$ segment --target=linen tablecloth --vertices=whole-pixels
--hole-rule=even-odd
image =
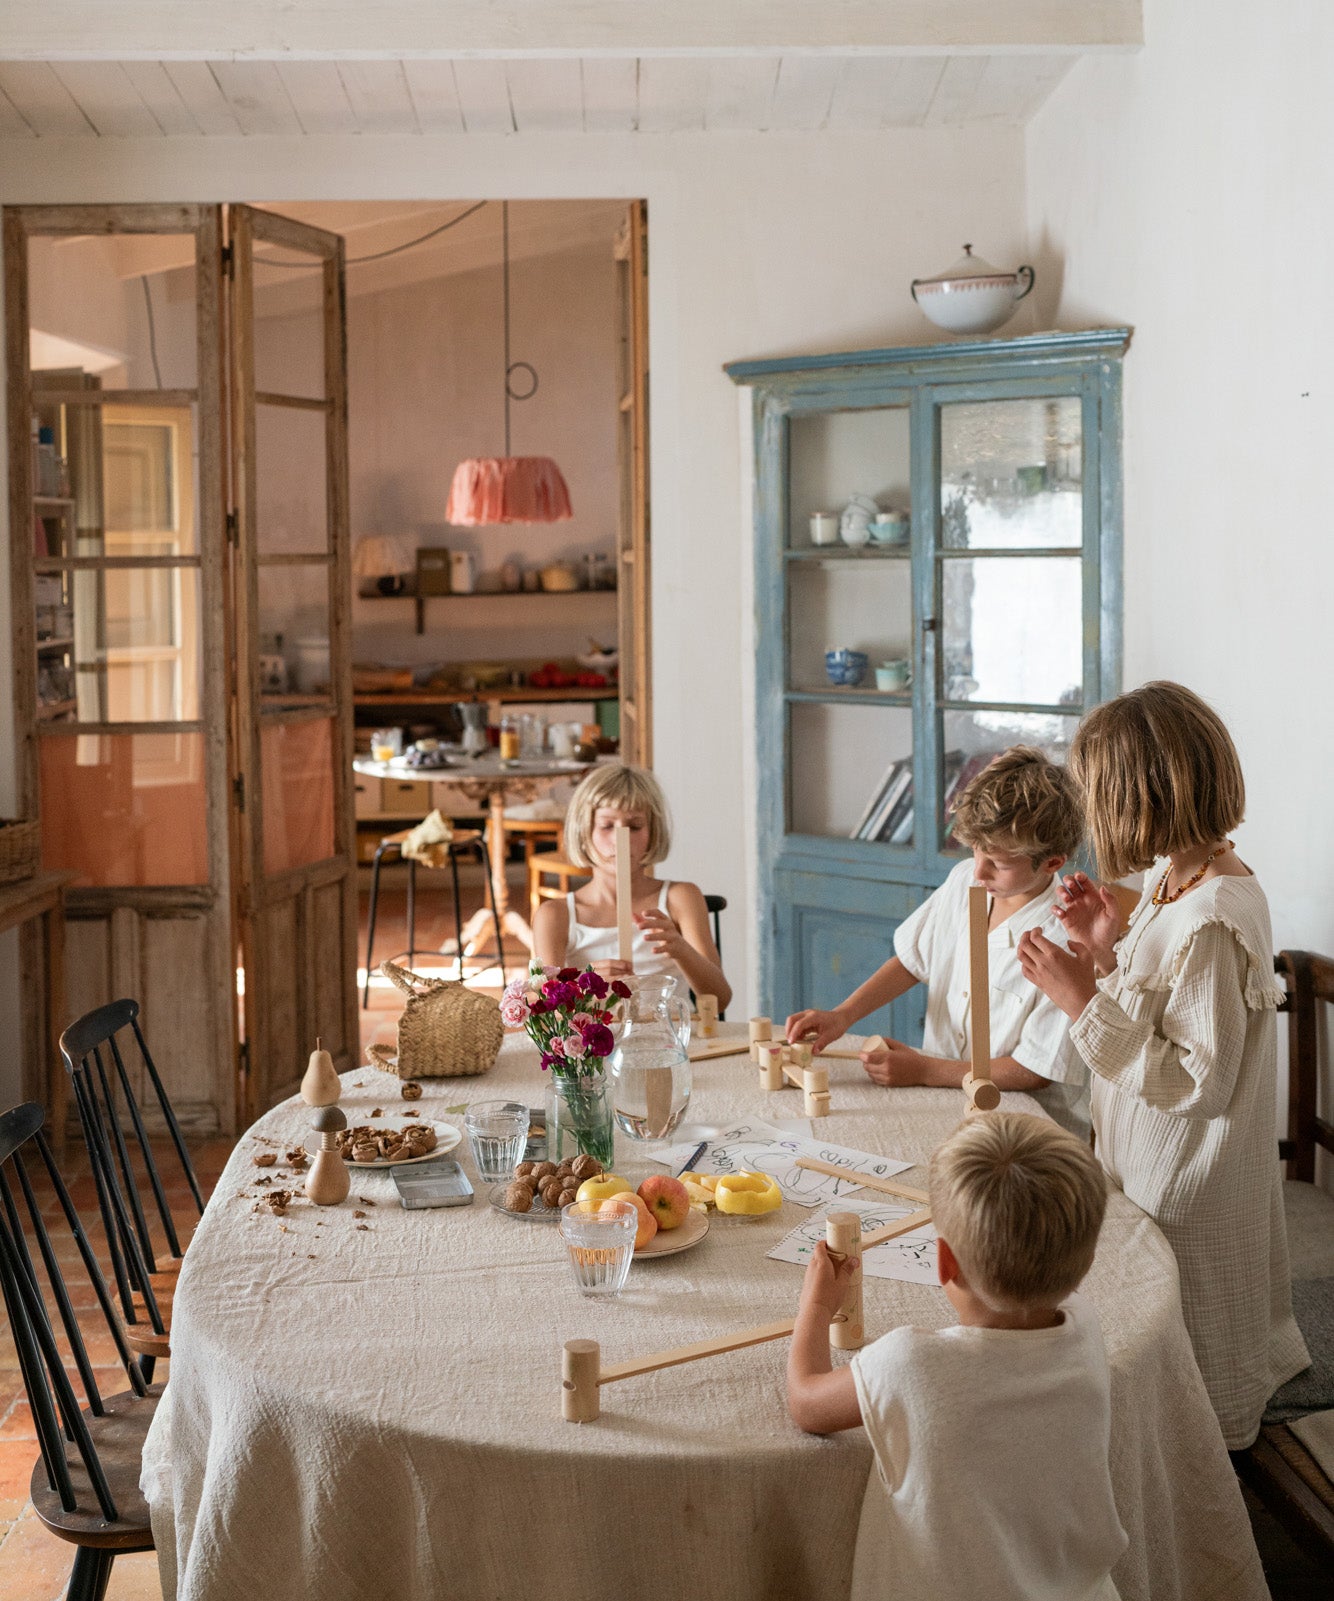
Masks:
[[[837,1601],[846,1596],[871,1450],[861,1430],[823,1439],[800,1434],[784,1412],[785,1340],[606,1386],[597,1423],[564,1424],[559,1409],[562,1342],[592,1336],[609,1363],[793,1315],[801,1272],[764,1254],[802,1215],[792,1202],[767,1218],[716,1218],[700,1246],[633,1266],[626,1292],[610,1303],[581,1297],[573,1287],[556,1226],[494,1212],[462,1146],[459,1151],[479,1193],[472,1207],[404,1212],[388,1172],[353,1172],[352,1197],[337,1209],[295,1202],[284,1218],[255,1213],[258,1136],[295,1144],[310,1130],[311,1110],[292,1100],[267,1113],[237,1145],[191,1244],[175,1293],[169,1386],[145,1448],[144,1475],[166,1595],[182,1601],[315,1601],[529,1601],[543,1595]],[[1172,1253],[1153,1223],[1116,1193],[1086,1287],[1105,1324],[1112,1376],[1114,1486],[1131,1546],[1114,1576],[1124,1601],[1246,1601],[1267,1595],[1244,1507],[1184,1331]],[[852,1061],[830,1064],[834,1113],[818,1127],[827,1140],[920,1163],[960,1118],[963,1097],[947,1090],[879,1090]],[[765,1095],[744,1056],[697,1064],[689,1122],[800,1116],[799,1091]],[[488,1076],[427,1082],[421,1115],[459,1123],[445,1108],[504,1095],[541,1105],[543,1079],[527,1041],[510,1036]],[[865,1279],[867,1338],[905,1321],[938,1327],[953,1320],[945,1295],[930,1286]],[[404,1110],[396,1080],[366,1067],[345,1075],[342,1105],[352,1123]],[[1036,1110],[1028,1096],[1005,1095],[1011,1110]]]

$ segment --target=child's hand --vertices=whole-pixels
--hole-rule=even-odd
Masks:
[[[1092,954],[1081,947],[1066,953],[1034,928],[1022,934],[1017,947],[1017,956],[1024,976],[1071,1018],[1077,1020],[1098,991]]]
[[[1058,899],[1053,911],[1066,928],[1072,941],[1099,956],[1109,955],[1121,933],[1122,918],[1119,904],[1110,890],[1092,880],[1083,872],[1075,872],[1060,882]]]
[[[850,1280],[859,1265],[856,1258],[848,1257],[836,1262],[829,1252],[827,1243],[822,1240],[816,1244],[803,1281],[800,1307],[817,1309],[831,1320],[841,1307]]]
[[[845,1025],[837,1012],[812,1009],[808,1009],[789,1015],[784,1026],[784,1037],[790,1044],[810,1043],[817,1054],[846,1032]]]
[[[924,1060],[922,1053],[893,1039],[887,1039],[882,1046],[864,1049],[860,1058],[865,1071],[871,1081],[883,1087],[908,1087],[922,1084],[924,1080]]]
[[[653,952],[679,961],[679,953],[687,947],[687,943],[674,921],[663,911],[656,908],[640,913],[636,913],[634,919],[636,924],[644,934]]]

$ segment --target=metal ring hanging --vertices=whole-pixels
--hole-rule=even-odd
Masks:
[[[525,361],[517,361],[509,364],[506,373],[506,395],[514,401],[525,401],[535,395],[539,386],[538,374],[532,364]],[[513,375],[522,369],[527,372],[531,379],[531,387],[521,393],[516,391],[513,386]]]

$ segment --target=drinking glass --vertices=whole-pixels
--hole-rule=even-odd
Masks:
[[[523,1159],[531,1118],[529,1108],[521,1103],[494,1100],[472,1103],[465,1112],[464,1125],[479,1177],[485,1182],[498,1182],[511,1180],[517,1164]]]
[[[374,761],[387,762],[395,759],[402,753],[402,729],[397,727],[375,730],[371,737],[371,753]]]
[[[577,1201],[566,1205],[562,1210],[559,1228],[567,1246],[571,1270],[577,1287],[586,1295],[616,1295],[624,1285],[629,1269],[639,1224],[638,1208],[632,1203],[613,1198],[609,1201]]]

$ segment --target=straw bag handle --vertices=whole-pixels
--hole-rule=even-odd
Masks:
[[[400,965],[385,960],[381,965],[380,971],[393,985],[410,998],[419,998],[452,986],[453,981],[423,977]]]

